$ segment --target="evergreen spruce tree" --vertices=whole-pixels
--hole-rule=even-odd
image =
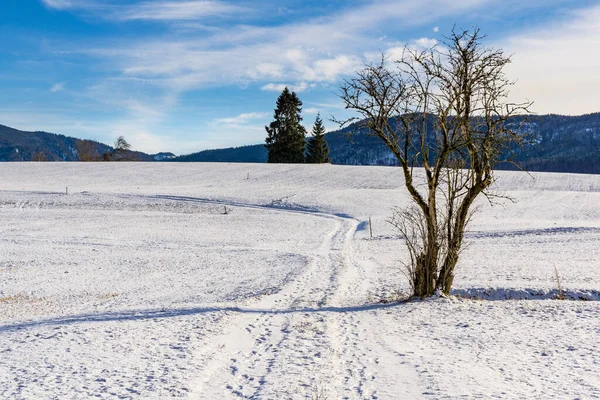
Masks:
[[[304,163],[304,154],[306,131],[301,123],[302,119],[301,115],[302,103],[294,92],[290,90],[286,87],[277,100],[276,107],[274,114],[274,121],[264,128],[268,133],[265,146],[268,151],[268,163]]]
[[[312,132],[313,136],[308,140],[307,148],[306,163],[330,163],[331,161],[329,157],[329,147],[325,138],[325,130],[322,119],[317,115]]]

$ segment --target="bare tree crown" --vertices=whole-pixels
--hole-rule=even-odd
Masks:
[[[131,145],[129,143],[124,137],[125,136],[119,136],[115,141],[114,146],[114,150],[115,152],[126,151],[131,149]]]

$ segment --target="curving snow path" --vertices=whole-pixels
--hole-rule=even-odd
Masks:
[[[287,398],[308,398],[331,395],[342,398],[378,398],[378,387],[395,386],[415,376],[409,368],[398,368],[391,359],[380,360],[377,339],[361,321],[360,314],[381,307],[377,305],[368,305],[370,285],[367,271],[353,258],[353,242],[358,220],[325,213],[287,210],[292,213],[302,213],[314,218],[320,218],[332,226],[332,230],[326,233],[319,248],[313,253],[305,270],[278,293],[265,297],[248,308],[241,308],[235,311],[223,334],[213,340],[201,357],[208,359],[207,366],[197,379],[191,397],[206,399],[238,397],[274,399]],[[384,360],[390,365],[382,365]],[[237,203],[230,206],[241,206]]]

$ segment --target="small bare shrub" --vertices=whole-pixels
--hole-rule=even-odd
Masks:
[[[312,389],[311,400],[328,400],[329,398],[329,392],[324,384],[315,384]]]
[[[566,293],[562,284],[562,279],[558,271],[558,270],[555,265],[554,268],[554,274],[553,278],[556,285],[557,293],[555,298],[558,300],[566,300],[567,298]]]

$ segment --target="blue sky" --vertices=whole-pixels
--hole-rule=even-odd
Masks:
[[[534,0],[437,0],[230,1],[208,0],[1,0],[0,13],[0,123],[24,130],[42,130],[109,143],[123,134],[136,149],[149,152],[170,151],[181,155],[205,149],[261,143],[265,136],[264,125],[270,121],[277,96],[285,84],[296,90],[304,105],[305,126],[311,126],[318,111],[324,118],[348,116],[336,94],[340,83],[381,51],[392,54],[407,43],[417,46],[435,43],[455,25],[466,28],[477,26],[488,35],[487,43],[514,55],[507,74],[518,81],[510,94],[514,100],[534,100],[533,112],[575,115],[600,111],[600,1]],[[335,129],[333,123],[325,121],[328,129]]]

